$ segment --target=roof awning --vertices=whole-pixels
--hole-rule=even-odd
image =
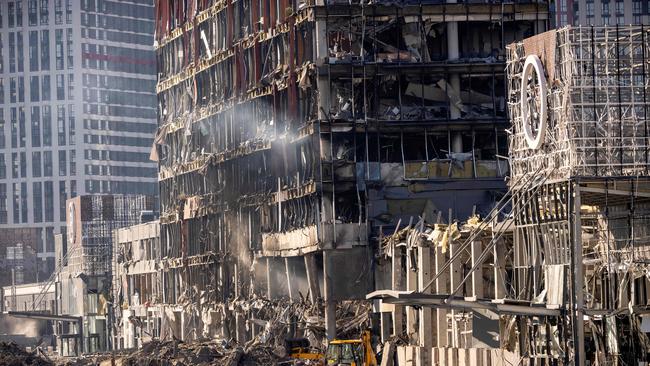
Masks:
[[[548,306],[542,303],[532,303],[528,301],[523,301],[506,299],[498,300],[468,298],[457,296],[450,297],[449,295],[441,294],[433,294],[419,293],[411,291],[379,290],[368,294],[365,299],[372,300],[381,300],[383,303],[396,305],[441,308],[463,309],[468,310],[489,310],[499,314],[527,315],[540,316],[560,316],[563,309],[557,306]]]

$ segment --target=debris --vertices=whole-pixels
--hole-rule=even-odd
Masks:
[[[0,342],[0,365],[7,366],[47,366],[52,365],[52,362],[41,357],[35,352],[28,352],[13,342],[9,343],[4,342]]]

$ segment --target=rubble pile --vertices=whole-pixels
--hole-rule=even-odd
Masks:
[[[0,342],[0,365],[7,366],[21,366],[25,365],[30,366],[49,366],[53,364],[50,361],[43,358],[35,353],[26,351],[15,343]]]
[[[123,359],[127,355],[125,351],[122,350],[117,352],[114,351],[109,353],[100,353],[84,354],[81,356],[74,357],[58,356],[53,356],[52,360],[55,366],[107,366],[120,365],[117,361]]]
[[[282,355],[276,355],[270,347],[257,346],[246,349],[239,347],[232,347],[226,342],[220,343],[213,341],[186,343],[176,340],[169,341],[152,341],[139,350],[134,352],[122,359],[121,364],[127,366],[162,365],[189,366],[212,365],[235,366],[270,365],[275,365],[282,359]]]
[[[305,300],[299,301],[293,301],[286,298],[272,301],[262,298],[256,298],[252,300],[244,300],[237,302],[234,307],[238,313],[244,314],[249,319],[255,319],[250,322],[264,329],[255,339],[250,341],[247,345],[260,344],[274,348],[283,347],[286,338],[303,337],[309,340],[311,346],[324,350],[327,343],[325,331],[324,304],[319,302],[315,304]],[[337,306],[336,312],[337,334],[336,338],[343,339],[358,338],[362,330],[370,328],[370,320],[371,304],[366,301],[341,301]],[[288,334],[292,329],[295,334]]]
[[[337,306],[336,315],[337,338],[342,339],[349,339],[358,338],[362,331],[370,328],[370,314],[372,310],[371,303],[366,301],[343,301]]]

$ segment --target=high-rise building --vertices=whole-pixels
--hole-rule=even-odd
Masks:
[[[45,280],[54,267],[54,234],[65,230],[65,200],[81,194],[151,194],[156,192],[156,165],[148,160],[156,125],[155,69],[156,65],[152,42],[154,9],[152,0],[113,1],[97,0],[18,0],[0,2],[0,257],[6,256],[6,247],[22,246],[37,253],[36,268],[25,268],[26,282]],[[0,268],[0,285],[3,281],[5,268]]]
[[[620,26],[634,24],[638,25],[643,24],[648,24],[650,21],[650,10],[648,0],[556,0],[555,5],[555,19],[557,27],[562,27],[568,25],[592,25],[597,26],[604,25],[611,26],[618,25]]]

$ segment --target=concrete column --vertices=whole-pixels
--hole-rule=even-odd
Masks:
[[[216,323],[221,325],[220,333],[221,335],[224,339],[228,339],[231,338],[231,333],[229,328],[228,319],[230,319],[231,315],[231,313],[228,307],[223,307],[223,311],[219,314],[220,320]]]
[[[233,265],[234,279],[234,287],[235,297],[239,297],[241,294],[241,288],[239,266],[237,262],[236,261]]]
[[[325,302],[325,315],[326,337],[328,340],[332,340],[336,338],[336,302],[332,300]]]
[[[462,153],[463,151],[463,146],[462,133],[460,132],[453,132],[452,135],[452,142],[451,151],[455,153]],[[459,114],[457,118],[461,117],[460,116]]]
[[[284,260],[285,267],[285,271],[287,282],[287,286],[289,298],[291,300],[293,300],[294,296],[293,296],[292,275],[292,268],[288,257],[285,257]]]
[[[330,257],[329,251],[325,250],[323,254],[324,289],[325,305],[325,324],[326,336],[329,341],[336,337],[336,302],[333,296],[333,288],[334,284],[331,276],[335,269],[332,264],[332,260]]]
[[[448,346],[448,334],[447,309],[439,308],[436,311],[437,346],[440,348]],[[446,294],[450,292],[448,289],[447,284],[449,280],[449,275],[447,271],[445,271],[435,280],[435,289],[437,294]],[[441,247],[435,247],[435,265],[436,273],[440,272],[440,271],[446,262],[445,257],[445,253],[443,253]]]
[[[310,300],[312,303],[316,303],[320,297],[320,288],[318,278],[318,271],[316,265],[315,253],[310,253],[305,255],[304,256],[305,268],[309,290]]]
[[[239,344],[244,344],[247,340],[246,322],[242,314],[236,313],[235,316],[236,339]]]
[[[459,47],[458,28],[458,23],[454,21],[446,23],[447,43],[448,60],[455,60],[459,59],[460,55]]]
[[[433,333],[432,324],[433,326],[432,314],[433,310],[429,307],[421,307],[419,311],[419,346],[422,347],[420,354],[420,361],[425,365],[431,365],[432,360],[431,353],[433,345]],[[431,278],[431,247],[418,247],[418,291],[425,293],[431,293],[430,288],[423,292],[424,287],[427,285]]]
[[[413,263],[414,257],[407,252],[406,286],[408,291],[418,291],[417,273],[411,270],[411,268],[415,267],[418,263]],[[417,312],[415,308],[407,305],[406,310],[406,330],[408,335],[414,334],[418,334],[417,317]],[[414,259],[417,261],[417,258]]]
[[[503,261],[505,254],[503,251],[502,241],[501,238],[493,248],[494,264],[494,271],[495,293],[495,299],[501,299],[505,298],[505,286],[504,282],[505,276],[505,269]]]
[[[381,335],[381,342],[383,343],[387,341],[390,337],[391,335],[391,312],[387,312],[383,311],[380,313]]]
[[[480,266],[477,270],[473,272],[471,277],[472,283],[472,296],[477,299],[479,298],[483,298],[484,294],[484,284],[482,266]],[[472,268],[477,263],[479,258],[482,253],[482,241],[473,241],[471,244]]]
[[[271,260],[271,258],[267,257],[266,259],[265,257],[266,265],[266,269],[265,267],[266,273],[267,294],[267,298],[270,300],[273,299],[275,295],[274,290],[274,286],[272,285]]]
[[[448,61],[453,61],[458,60],[460,55],[458,33],[458,22],[447,22],[446,25]],[[454,90],[455,94],[460,92],[460,79],[458,73],[449,74],[449,86]],[[460,108],[452,102],[450,105],[450,119],[456,119],[460,118]],[[448,3],[454,3],[457,1],[453,0]],[[452,150],[455,152],[459,152],[454,149]]]
[[[402,262],[403,252],[403,248],[393,248],[393,255],[391,265],[391,275],[392,289],[397,291],[404,290],[404,284]],[[398,335],[402,334],[404,321],[403,316],[403,306],[399,305],[395,305],[392,312],[393,332],[394,334]]]
[[[257,331],[257,324],[254,322],[255,320],[256,319],[254,314],[252,314],[250,318],[249,326],[251,331],[251,339],[253,339],[257,336],[258,332]]]
[[[585,352],[584,329],[584,296],[583,292],[584,280],[583,251],[581,217],[581,195],[579,183],[574,183],[573,218],[573,234],[574,248],[572,257],[573,271],[573,292],[575,307],[574,311],[573,326],[575,350],[575,365],[580,366],[585,365],[585,360],[586,356]]]
[[[322,20],[315,22],[315,54],[316,52],[314,59],[318,65],[329,57],[328,40],[326,29],[326,22]],[[330,86],[327,76],[317,76],[318,98],[318,104],[319,108],[318,113],[320,119],[327,119],[331,107],[330,100]]]
[[[450,273],[450,289],[449,293],[457,288],[461,281],[462,262],[461,255],[455,260],[453,261],[449,269]],[[457,311],[453,310],[451,312],[451,323],[452,332],[451,347],[460,347],[460,338],[459,340],[460,331],[458,323],[455,318]],[[460,244],[454,243],[450,243],[449,246],[450,254],[450,258],[458,251]]]

